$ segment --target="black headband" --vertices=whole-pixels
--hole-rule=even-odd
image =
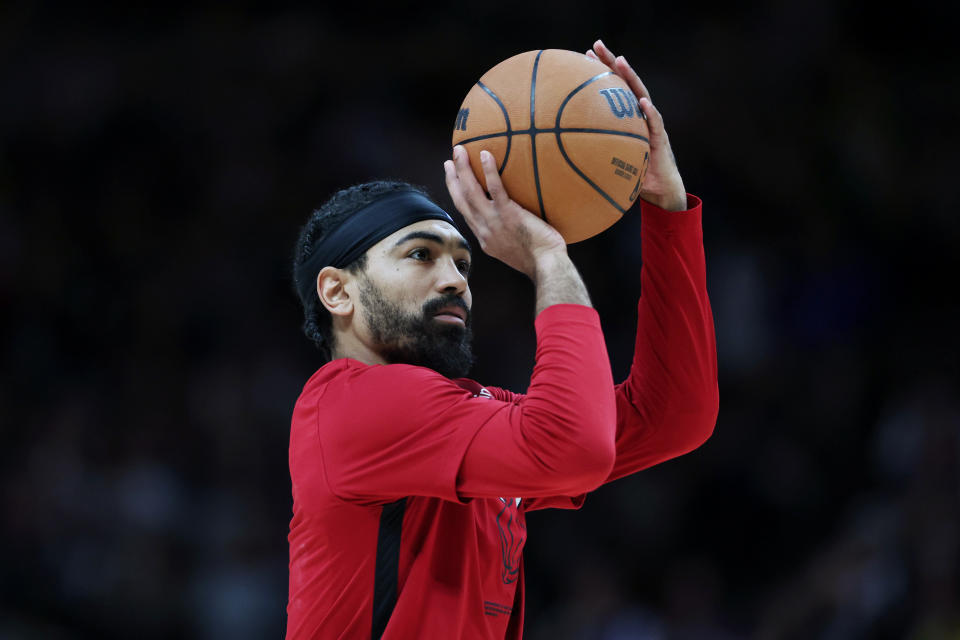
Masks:
[[[345,267],[364,254],[371,246],[400,229],[416,222],[432,219],[443,220],[456,227],[451,216],[418,191],[400,191],[391,193],[358,210],[316,243],[308,258],[296,270],[296,286],[301,299],[304,303],[316,294],[316,277],[325,266]]]

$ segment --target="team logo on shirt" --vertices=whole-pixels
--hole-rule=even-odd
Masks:
[[[519,575],[522,549],[526,539],[526,529],[522,513],[519,509],[520,498],[501,498],[502,507],[497,515],[497,524],[501,543],[502,577],[504,584],[510,584],[516,581]]]

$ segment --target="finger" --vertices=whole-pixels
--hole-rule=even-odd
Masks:
[[[448,190],[457,209],[468,220],[476,216],[476,209],[471,203],[466,193],[464,185],[453,161],[448,160],[444,162],[445,180]]]
[[[462,187],[459,180],[456,169],[452,161],[448,160],[444,162],[445,182],[449,193],[454,204],[457,209],[466,219],[471,213],[464,196]]]
[[[599,38],[594,44],[593,48],[600,61],[612,68],[614,68],[614,63],[616,58],[613,54]]]
[[[616,66],[615,69],[619,75],[623,78],[634,93],[639,98],[644,97],[651,99],[650,93],[638,75],[627,61],[624,56],[618,56],[615,62]]]
[[[480,154],[482,168],[483,170],[488,192],[495,205],[501,207],[509,203],[509,197],[504,188],[498,172],[495,159],[492,153],[484,149]]]
[[[638,100],[638,103],[646,115],[650,137],[651,146],[654,147],[658,145],[667,143],[667,136],[664,123],[663,118],[659,111],[647,97],[643,97]]]
[[[460,213],[475,236],[479,239],[484,234],[472,209],[468,206],[460,185],[453,162],[448,160],[444,164],[446,184],[452,200],[455,206]],[[480,245],[483,246],[482,240]]]
[[[466,195],[461,175],[464,175],[467,180],[472,179],[475,184],[476,179],[471,168],[468,163],[465,174],[459,174],[454,161],[447,160],[444,164],[446,183],[454,204],[476,237],[481,238],[487,228],[485,223],[475,207],[471,205],[471,199]]]
[[[592,49],[586,51],[585,54],[588,58],[599,61],[599,59]]]
[[[485,201],[487,200],[483,190],[476,177],[471,166],[468,152],[460,145],[454,146],[453,160],[464,195],[469,205],[477,207],[482,205],[481,199]]]

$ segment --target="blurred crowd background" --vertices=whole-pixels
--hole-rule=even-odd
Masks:
[[[557,2],[390,7],[346,3],[282,10],[261,4],[127,9],[109,14],[78,4],[0,4],[0,435],[0,638],[276,638],[284,631],[290,486],[286,459],[290,413],[301,387],[318,365],[316,352],[300,332],[301,312],[288,276],[294,242],[306,216],[337,188],[375,178],[400,178],[425,186],[452,211],[441,173],[459,103],[481,73],[512,54],[539,48],[587,49],[597,36],[639,69],[666,121],[687,189],[703,198],[708,278],[718,337],[721,404],[715,435],[691,454],[598,489],[579,512],[539,512],[529,517],[527,637],[532,639],[959,638],[960,623],[960,394],[956,174],[958,86],[950,66],[954,29],[945,8],[817,0],[778,0],[767,4]],[[474,268],[476,380],[518,390],[526,388],[533,363],[532,286],[484,255]],[[612,229],[572,248],[603,319],[616,378],[627,375],[640,285],[639,210],[633,210]]]

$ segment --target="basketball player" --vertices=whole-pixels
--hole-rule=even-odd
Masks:
[[[523,547],[526,541],[525,513],[544,508],[578,509],[596,487],[692,450],[711,435],[718,409],[714,328],[706,288],[699,199],[686,194],[660,115],[633,69],[598,41],[590,53],[628,81],[650,123],[651,160],[641,196],[642,293],[633,364],[627,380],[615,386],[597,314],[558,231],[508,198],[489,153],[482,160],[490,198],[477,182],[462,147],[444,165],[448,191],[486,253],[529,276],[536,288],[536,362],[526,396],[466,379],[471,363],[471,294],[468,282],[472,250],[448,214],[409,184],[378,181],[343,190],[315,212],[301,233],[294,264],[295,281],[305,309],[305,331],[329,360],[306,384],[293,412],[289,458],[295,508],[290,530],[290,571],[287,638],[521,638],[524,612]]]

